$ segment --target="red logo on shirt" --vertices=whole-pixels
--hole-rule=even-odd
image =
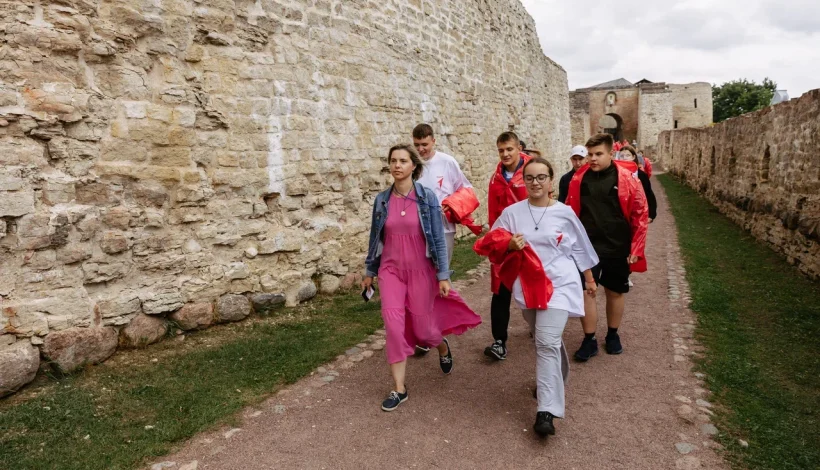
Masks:
[[[559,233],[556,240],[556,244],[559,245],[561,242],[563,238],[563,234],[561,233]]]
[[[439,177],[438,180],[439,187],[442,188],[443,184],[443,176],[441,177]]]

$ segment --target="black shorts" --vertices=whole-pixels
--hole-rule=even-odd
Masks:
[[[629,289],[628,283],[631,270],[626,257],[618,258],[599,258],[599,264],[591,269],[596,284],[602,286],[611,291],[618,293],[627,293]],[[581,272],[582,286],[585,281]]]

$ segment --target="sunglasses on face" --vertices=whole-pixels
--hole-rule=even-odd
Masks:
[[[530,183],[534,183],[532,182],[536,181],[540,183],[544,183],[549,177],[549,175],[545,174],[540,174],[536,175],[525,175],[524,177],[524,181],[529,184]]]

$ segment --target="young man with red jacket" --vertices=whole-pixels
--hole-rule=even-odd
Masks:
[[[606,298],[606,311],[608,331],[605,341],[605,350],[610,354],[620,354],[623,350],[618,333],[624,310],[624,296],[629,290],[629,276],[631,272],[646,272],[646,261],[644,253],[648,221],[648,209],[646,197],[640,182],[634,175],[637,169],[635,162],[613,160],[613,140],[610,134],[595,134],[586,143],[589,163],[577,170],[570,183],[566,204],[572,208],[581,221],[601,262],[591,270],[596,283],[604,287]],[[574,355],[577,360],[584,362],[599,352],[595,335],[597,324],[597,308],[595,298],[585,294],[585,316],[581,319],[585,337],[580,348]]]
[[[527,199],[527,192],[523,177],[523,166],[532,158],[523,152],[519,137],[514,132],[504,132],[497,139],[497,149],[500,161],[489,183],[488,204],[489,226],[493,225],[505,208],[519,201]],[[507,354],[506,341],[510,315],[511,291],[502,285],[500,281],[499,265],[491,264],[491,279],[493,295],[491,305],[491,326],[494,342],[484,350],[485,355],[498,360],[505,360]]]

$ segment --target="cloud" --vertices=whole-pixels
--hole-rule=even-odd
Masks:
[[[580,88],[622,77],[634,82],[642,78],[673,83],[704,81],[715,83],[744,78],[760,82],[765,76],[773,79],[793,97],[820,86],[820,46],[820,2],[813,0],[790,0],[788,6],[773,0],[684,0],[671,4],[647,0],[620,0],[615,10],[610,3],[591,0],[521,0],[534,19],[544,52],[567,70],[570,89]]]

